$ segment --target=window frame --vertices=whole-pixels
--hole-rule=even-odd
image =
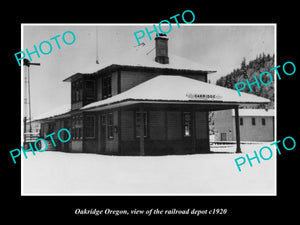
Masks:
[[[84,134],[85,138],[90,139],[94,139],[96,136],[96,116],[94,115],[85,115],[84,120]],[[88,118],[93,118],[92,123],[89,124],[90,121],[87,121]],[[92,130],[92,134],[93,134],[92,136],[88,136],[88,135],[91,130]],[[90,131],[87,129],[91,129]]]
[[[84,84],[85,90],[85,98],[88,99],[95,99],[96,93],[96,85],[95,80],[85,80],[85,86]],[[90,82],[91,86],[92,87],[88,87]]]
[[[251,121],[252,126],[256,126],[256,121],[254,116],[253,118],[252,116]]]
[[[81,80],[77,80],[73,82],[72,81],[71,90],[71,102],[72,104],[75,103],[83,101],[83,81]]]
[[[135,113],[135,136],[136,138],[140,138],[139,131],[140,124],[138,127],[138,124],[141,123],[137,121],[138,117],[138,113],[139,114],[143,113],[144,115],[144,138],[148,138],[149,134],[148,129],[149,121],[148,116],[148,112],[146,111],[141,112],[137,111]]]
[[[262,124],[262,126],[266,126],[266,119],[265,118],[261,118]]]
[[[193,123],[192,112],[188,111],[186,111],[182,113],[182,126],[183,138],[191,138],[193,135],[193,127],[192,129]],[[186,134],[186,130],[185,128],[186,124],[186,120],[185,115],[186,115],[189,114],[190,116],[190,120],[188,122],[189,131],[189,135]]]
[[[114,117],[113,113],[107,113],[106,121],[107,137],[108,140],[113,140],[114,138]]]
[[[109,74],[102,77],[102,99],[104,99],[108,98],[112,96],[112,76],[113,75]]]
[[[81,115],[76,115],[72,117],[71,129],[72,131],[72,139],[75,140],[79,139],[82,140],[83,138],[83,116]]]

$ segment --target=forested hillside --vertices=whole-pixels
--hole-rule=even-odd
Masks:
[[[217,85],[233,89],[235,89],[235,84],[242,81],[246,83],[246,79],[248,79],[250,83],[254,82],[254,75],[259,81],[259,76],[262,72],[267,71],[271,73],[274,78],[274,71],[270,71],[271,68],[275,67],[274,62],[274,56],[266,55],[263,53],[258,56],[253,60],[246,63],[245,57],[241,63],[240,68],[235,69],[230,73],[225,76],[221,77],[216,83]],[[251,86],[254,92],[250,92],[248,86],[241,91],[253,94],[270,99],[272,103],[268,104],[268,108],[274,108],[274,80],[273,78],[273,82],[269,85],[259,85],[262,87],[260,88],[255,84]],[[266,74],[262,76],[263,83],[267,83],[270,81],[270,77]]]

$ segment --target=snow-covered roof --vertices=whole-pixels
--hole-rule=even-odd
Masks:
[[[166,102],[170,103],[175,102],[185,103],[194,102],[205,103],[209,102],[230,103],[267,103],[271,100],[251,94],[245,93],[241,93],[241,96],[238,95],[237,91],[208,83],[185,77],[176,75],[159,75],[128,90],[112,97],[89,104],[81,108],[81,109],[85,110],[119,103],[130,102],[134,105],[137,101],[141,102],[145,101],[149,102],[153,101],[158,102]]]
[[[63,105],[59,107],[49,111],[32,117],[31,121],[36,121],[44,119],[46,119],[54,117],[65,114],[71,111],[71,107],[70,104],[65,104],[67,105]]]
[[[217,72],[210,68],[197,62],[169,53],[168,55],[169,59],[169,64],[162,64],[155,61],[155,49],[151,49],[144,47],[139,46],[139,47],[132,48],[125,52],[120,54],[117,54],[113,57],[107,57],[100,61],[97,65],[95,61],[91,62],[83,62],[82,65],[74,67],[74,71],[70,73],[73,74],[65,79],[63,81],[70,81],[71,77],[78,74],[91,74],[106,68],[112,65],[126,66],[141,67],[145,67],[165,69],[187,70],[204,71],[210,73]]]
[[[275,115],[275,110],[273,109],[267,109],[269,110],[261,109],[250,109],[246,108],[244,109],[239,109],[239,114],[240,118],[242,116],[246,117],[244,116],[248,116],[251,117],[249,116],[256,117],[254,116],[269,117],[274,117]],[[236,111],[232,110],[232,116],[235,116],[235,112]]]

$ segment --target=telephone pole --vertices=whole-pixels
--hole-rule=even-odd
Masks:
[[[24,143],[26,142],[26,138],[25,134],[27,129],[26,130],[26,126],[27,118],[29,121],[29,133],[33,132],[32,131],[31,118],[31,107],[30,88],[30,65],[40,66],[40,63],[31,63],[28,59],[24,59],[23,61],[24,69],[24,116]],[[28,73],[25,73],[26,72]]]

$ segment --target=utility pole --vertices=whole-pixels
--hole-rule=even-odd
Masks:
[[[26,129],[26,122],[28,117],[29,123],[29,133],[32,133],[31,116],[31,109],[30,90],[30,68],[29,70],[30,65],[40,66],[40,63],[32,63],[27,59],[25,58],[23,61],[23,65],[27,67],[27,77],[25,73],[24,78],[24,106],[28,105],[28,109],[27,106],[25,111],[24,109],[24,144],[26,141],[26,135],[25,137]],[[24,66],[25,72],[26,70]],[[31,134],[30,135],[31,137]]]
[[[98,48],[98,30],[96,25],[96,64],[99,64]]]

